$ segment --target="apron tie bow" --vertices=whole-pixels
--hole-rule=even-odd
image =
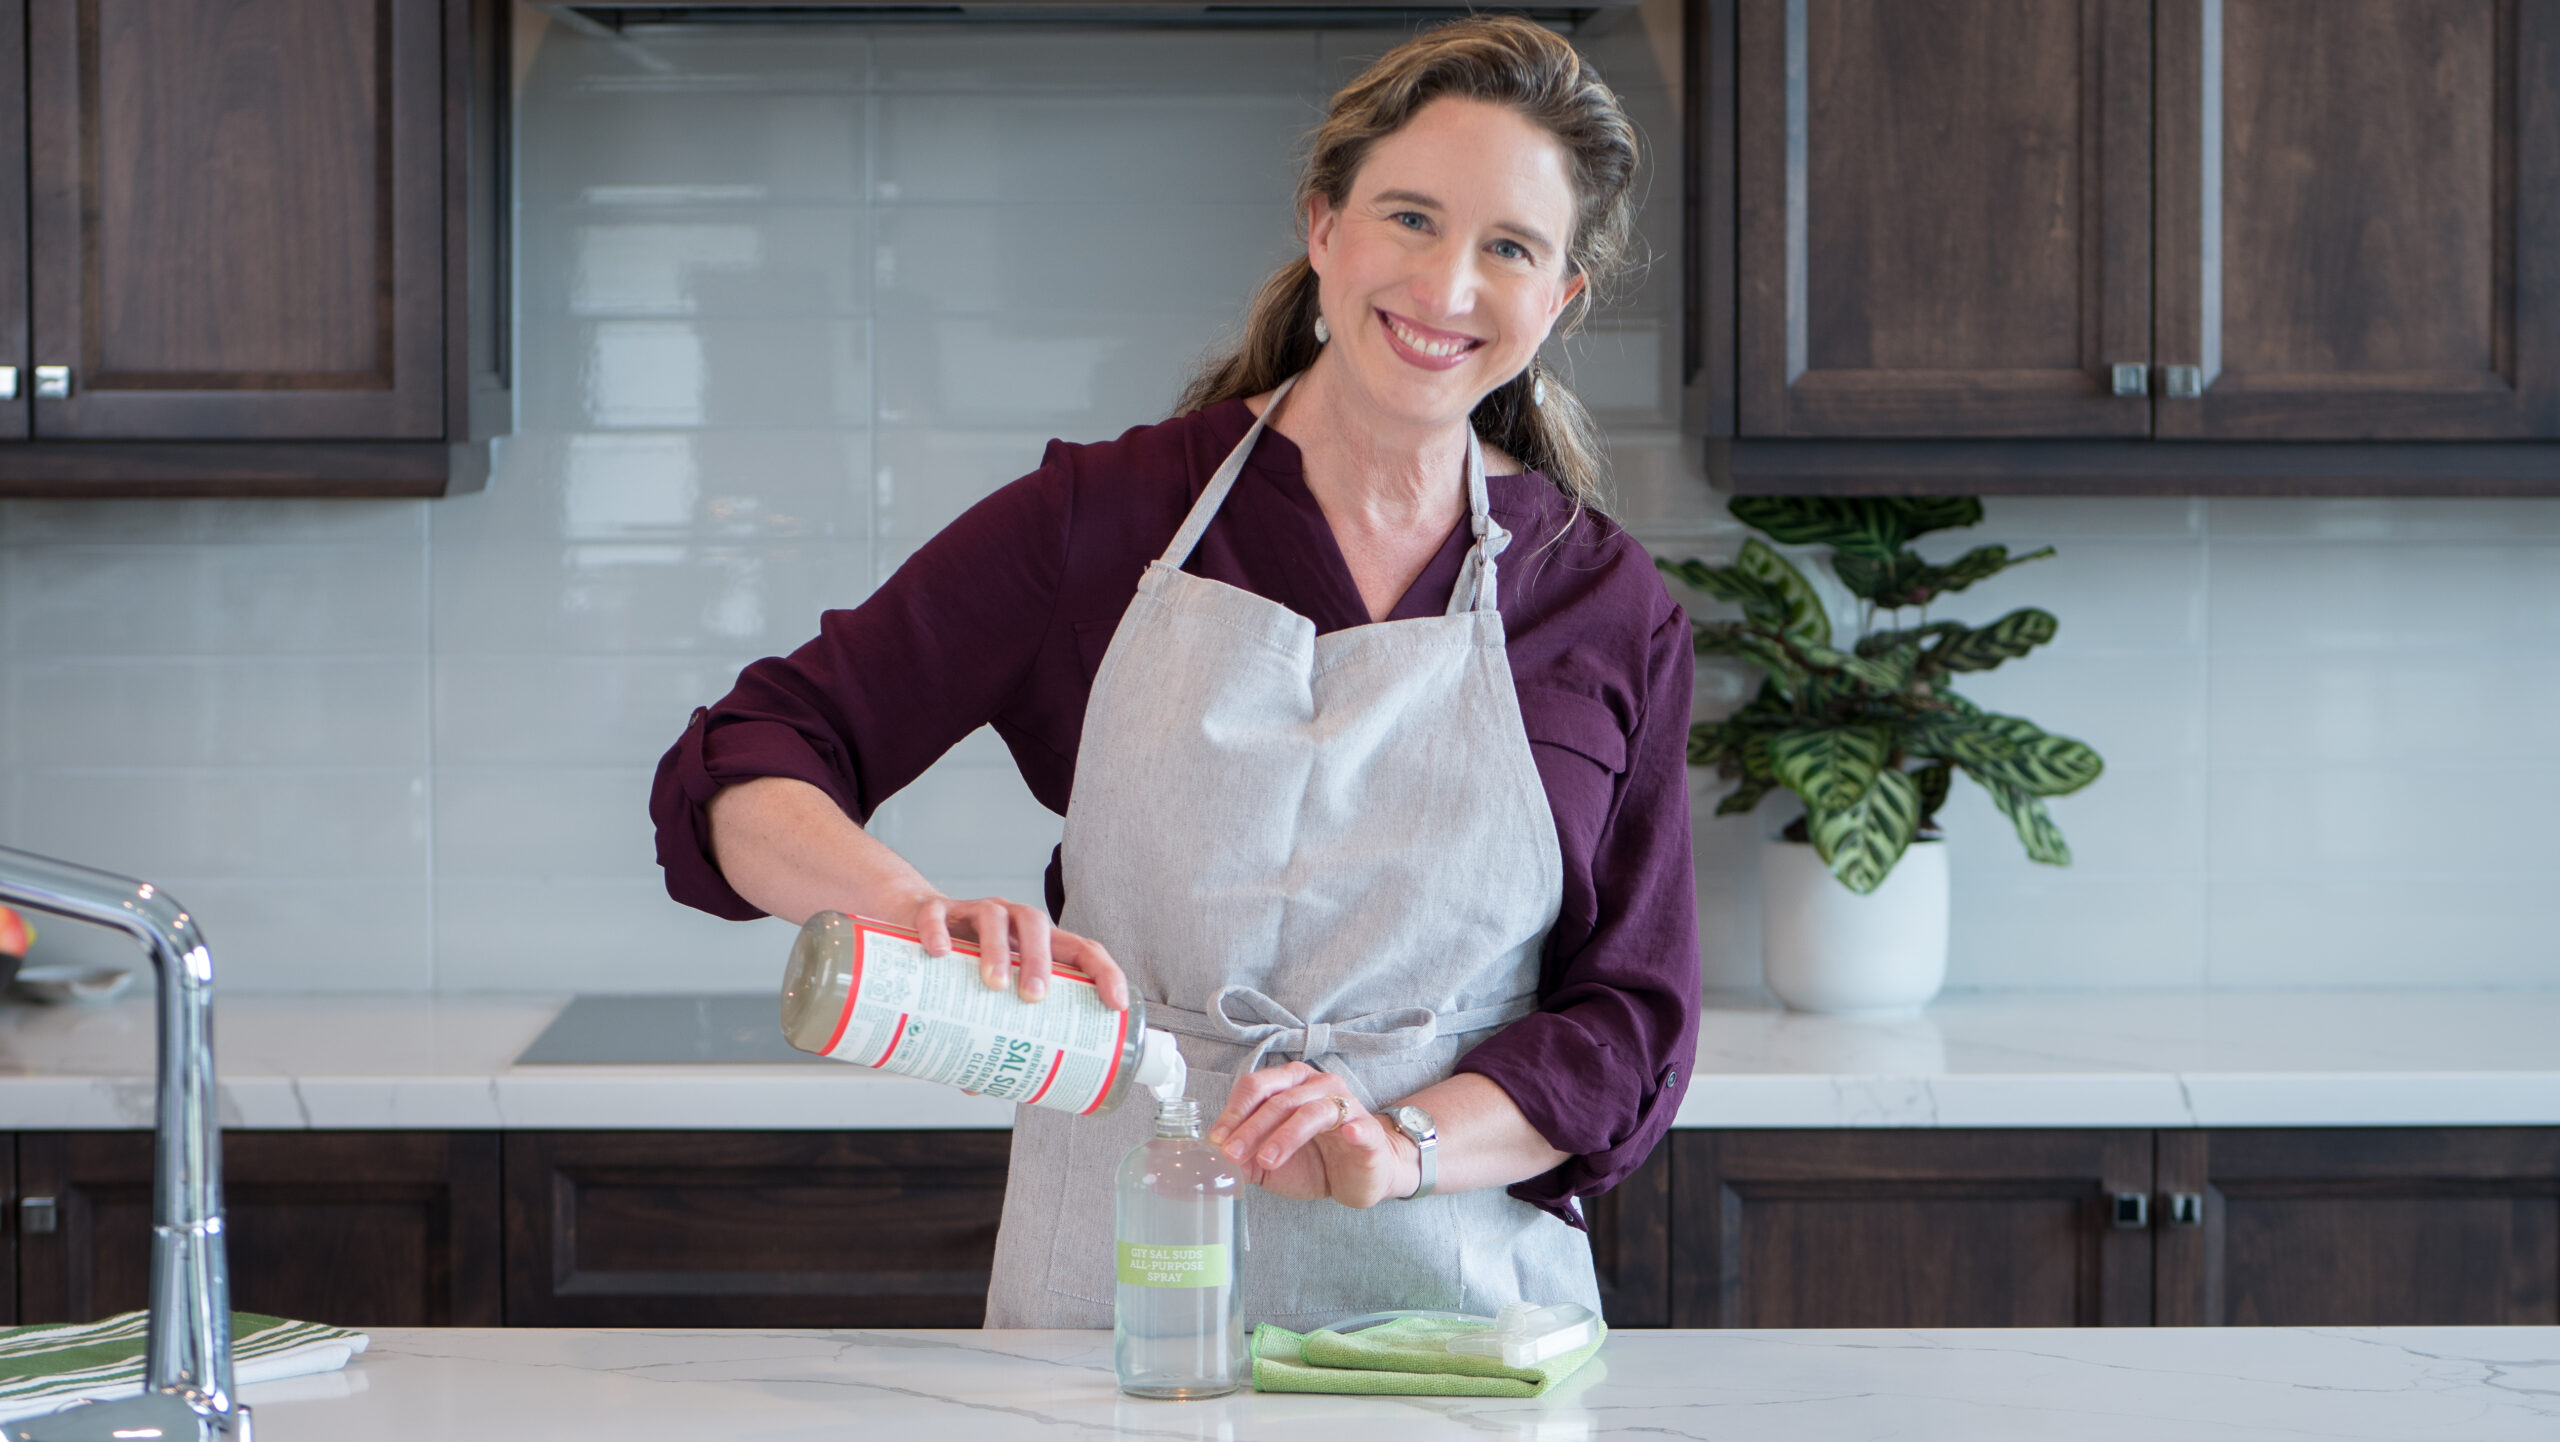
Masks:
[[[1427,1046],[1439,1036],[1437,1013],[1422,1007],[1395,1008],[1331,1023],[1305,1021],[1259,989],[1231,984],[1216,992],[1206,1017],[1215,1038],[1252,1048],[1240,1072],[1259,1070],[1275,1049],[1349,1079],[1348,1061],[1398,1056]]]

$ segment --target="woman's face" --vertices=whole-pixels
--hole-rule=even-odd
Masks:
[[[1319,304],[1332,336],[1325,352],[1370,403],[1394,419],[1431,426],[1462,420],[1484,396],[1522,371],[1585,281],[1565,266],[1576,209],[1567,154],[1550,134],[1506,107],[1457,97],[1426,104],[1403,128],[1375,143],[1338,210],[1320,195],[1310,205],[1309,260],[1319,277]]]

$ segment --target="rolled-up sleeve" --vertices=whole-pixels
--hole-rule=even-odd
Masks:
[[[726,786],[761,776],[789,776],[816,786],[858,823],[976,728],[995,719],[1029,675],[1052,624],[1068,538],[1072,462],[1055,442],[1041,469],[997,491],[939,532],[857,608],[824,612],[818,636],[785,657],[766,658],[745,667],[729,694],[694,713],[685,731],[659,763],[650,800],[658,857],[673,899],[726,919],[751,919],[764,914],[727,885],[712,857],[705,807]]]
[[[1576,1198],[1606,1191],[1648,1158],[1679,1109],[1694,1054],[1701,987],[1686,759],[1693,661],[1687,619],[1672,607],[1647,638],[1642,705],[1628,736],[1626,769],[1593,850],[1591,922],[1586,935],[1573,935],[1561,921],[1545,958],[1538,1010],[1494,1034],[1461,1059],[1456,1070],[1482,1075],[1500,1085],[1549,1144],[1574,1155],[1555,1169],[1510,1188],[1511,1194],[1582,1226]]]

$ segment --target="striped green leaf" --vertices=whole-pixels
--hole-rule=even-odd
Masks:
[[[1924,833],[1934,824],[1935,814],[1945,805],[1951,786],[1953,767],[1942,760],[1912,773],[1919,799],[1919,829]]]
[[[1746,630],[1737,633],[1736,653],[1761,670],[1769,683],[1785,696],[1794,697],[1807,678],[1807,673],[1781,645],[1765,636]]]
[[[1806,801],[1808,808],[1837,812],[1853,806],[1874,786],[1889,754],[1891,732],[1875,725],[1789,729],[1769,738],[1768,754],[1778,780]]]
[[[1743,544],[1734,567],[1777,593],[1785,601],[1786,619],[1782,628],[1786,635],[1804,645],[1829,646],[1832,640],[1831,622],[1817,594],[1801,571],[1773,549],[1753,538]]]
[[[1871,557],[1842,552],[1833,556],[1833,571],[1852,594],[1886,609],[1921,603],[1908,597],[1908,593],[1919,588],[1922,575],[1930,568],[1915,552],[1899,551],[1885,557]]]
[[[1926,532],[1977,523],[1983,516],[1979,499],[1960,497],[1909,498],[1889,497],[1752,496],[1734,498],[1727,503],[1730,514],[1786,545],[1829,545],[1842,554],[1877,559],[1888,558],[1911,538]]]
[[[1863,637],[1856,643],[1855,649],[1861,656],[1877,656],[1889,651],[1908,649],[1916,651],[1925,644],[1963,634],[1969,629],[1963,622],[1941,621],[1918,627],[1877,631]]]
[[[2016,787],[2033,796],[2069,795],[2097,779],[2104,767],[2098,753],[2081,741],[2049,734],[2022,718],[1987,713],[1969,719],[1971,725],[2005,740],[2012,749],[2006,758],[1989,758],[1980,762],[1964,761],[1969,770]]]
[[[1807,818],[1811,841],[1835,877],[1859,895],[1872,893],[1883,881],[1917,835],[1920,794],[1912,776],[1895,768],[1880,772],[1866,796],[1852,806],[1837,811],[1808,807]]]
[[[2051,642],[2058,631],[2058,619],[2038,608],[2022,608],[2005,615],[1988,626],[1948,635],[1926,654],[1925,664],[1932,668],[1958,672],[1988,671],[2005,662],[2025,656],[2033,647]]]
[[[1747,619],[1776,632],[1786,630],[1793,605],[1783,586],[1740,566],[1717,566],[1695,559],[1674,563],[1657,558],[1656,566],[1691,587],[1718,600],[1741,606]]]
[[[1834,570],[1848,590],[1884,609],[1928,605],[2012,566],[2054,555],[2051,547],[2012,558],[2005,546],[1995,545],[1975,548],[1947,565],[1931,564],[1909,550],[1878,558],[1839,554],[1834,557]]]
[[[1735,790],[1720,801],[1714,813],[1719,816],[1744,814],[1752,811],[1770,791],[1777,788],[1770,784],[1746,779]]]
[[[1839,670],[1876,690],[1887,693],[1899,693],[1909,688],[1917,652],[1906,650],[1875,656],[1847,656],[1840,661]]]
[[[1934,568],[1931,583],[1934,595],[1942,595],[1962,591],[1974,583],[2021,564],[2054,556],[2056,552],[2049,546],[2013,557],[2003,545],[1991,545],[1973,549],[1951,562]]]
[[[2042,799],[2000,781],[1973,772],[1969,772],[1989,792],[1996,805],[2009,817],[2030,859],[2038,863],[2056,866],[2069,866],[2073,859],[2068,845],[2052,819]]]
[[[1960,715],[1935,716],[1904,725],[1899,736],[1907,753],[1967,765],[2008,763],[2016,758],[2016,742],[2000,731],[1980,724],[1980,717]]]
[[[1739,729],[1721,722],[1701,721],[1693,725],[1689,734],[1687,753],[1688,764],[1692,766],[1718,765],[1732,755],[1739,740]]]
[[[1776,769],[1770,753],[1770,733],[1756,730],[1744,738],[1736,753],[1742,778],[1769,787],[1778,784]]]

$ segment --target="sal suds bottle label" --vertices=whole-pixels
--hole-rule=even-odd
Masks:
[[[1048,996],[1036,1003],[985,985],[977,969],[978,948],[955,940],[952,955],[932,957],[912,931],[825,910],[804,924],[791,952],[781,998],[781,1026],[789,1043],[806,1052],[1015,1102],[1087,1115],[1112,1111],[1134,1088],[1181,1087],[1182,1061],[1171,1034],[1145,1027],[1143,1002],[1134,996],[1126,1013],[1107,1006],[1090,976],[1063,964],[1054,969]]]

